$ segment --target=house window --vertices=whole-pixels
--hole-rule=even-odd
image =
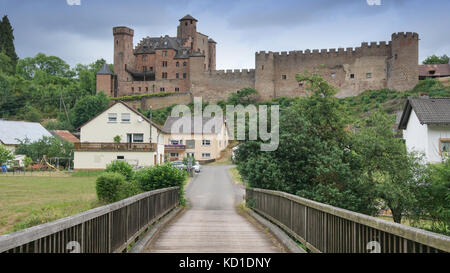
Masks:
[[[162,77],[163,79],[167,79],[167,72],[162,72]]]
[[[178,86],[177,88],[176,86],[175,91],[178,92],[179,90]]]
[[[170,157],[173,158],[178,158],[179,157],[179,153],[170,153]]]
[[[282,79],[285,80],[287,79],[287,76],[286,75],[282,75]]]
[[[450,138],[446,138],[444,139],[440,139],[439,141],[440,153],[442,157],[450,156]]]
[[[184,67],[187,66],[187,62],[183,62],[183,65]]]
[[[187,77],[187,73],[183,73],[183,78],[186,79]]]
[[[130,122],[130,113],[122,113],[121,116],[121,122],[128,123]]]
[[[162,64],[163,67],[167,67],[167,61],[163,61]]]
[[[143,134],[133,134],[133,142],[142,143],[143,141]]]
[[[108,122],[115,122],[113,123],[117,122],[117,113],[108,113]]]
[[[118,155],[117,158],[117,160],[124,160],[124,156],[122,156]]]
[[[166,90],[164,89],[166,88],[162,87],[160,89],[161,92],[164,92]]]
[[[202,145],[205,146],[210,146],[211,142],[210,144],[210,140],[202,140]]]
[[[352,79],[356,77],[355,76],[354,74],[350,74],[350,78]]]
[[[170,140],[170,144],[175,145],[182,145],[183,144],[183,140]]]
[[[368,72],[367,74],[366,72],[366,78],[371,78],[372,77],[372,73]]]
[[[211,156],[211,154],[209,153],[202,153],[202,158],[210,158]]]

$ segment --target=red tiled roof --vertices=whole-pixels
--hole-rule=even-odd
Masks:
[[[73,135],[73,134],[66,130],[52,130],[51,132],[54,134],[58,135],[61,138],[67,141],[72,143],[79,142],[79,139]]]

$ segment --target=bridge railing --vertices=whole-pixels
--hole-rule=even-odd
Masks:
[[[450,252],[450,237],[395,223],[358,213],[320,203],[283,192],[252,188],[246,188],[246,205],[275,223],[313,252],[336,253],[365,253],[369,252],[392,253],[425,253]]]
[[[121,252],[150,225],[179,204],[179,187],[171,187],[142,193],[120,201],[100,207],[78,214],[9,234],[0,236],[0,253],[66,253],[70,252],[91,253],[104,253]]]

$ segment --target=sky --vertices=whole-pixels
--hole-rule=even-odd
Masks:
[[[207,35],[217,42],[216,54],[217,69],[233,69],[254,68],[255,51],[290,51],[295,50],[358,47],[362,42],[389,41],[393,32],[417,32],[419,36],[419,62],[431,55],[450,55],[450,0],[279,0],[275,1],[261,0],[130,0],[126,1],[110,0],[0,0],[0,16],[7,14],[14,29],[16,51],[20,58],[35,56],[39,52],[60,57],[72,66],[79,63],[88,64],[103,57],[110,64],[113,60],[113,44],[112,27],[122,25],[135,29],[134,46],[145,36],[158,37],[162,35],[176,36],[176,29],[180,19],[188,13],[198,20],[197,31]]]

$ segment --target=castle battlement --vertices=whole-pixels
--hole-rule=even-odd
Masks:
[[[211,75],[221,75],[233,77],[234,76],[245,76],[248,74],[250,74],[255,73],[255,69],[229,69],[225,70],[215,70],[204,72]]]
[[[392,40],[401,39],[419,39],[419,35],[417,33],[413,32],[399,32],[397,33],[393,33],[391,37]]]

